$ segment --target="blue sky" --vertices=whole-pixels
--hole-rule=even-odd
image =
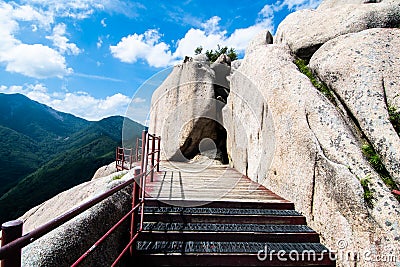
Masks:
[[[214,49],[218,44],[235,48],[242,58],[247,44],[255,34],[263,29],[268,29],[274,34],[278,25],[289,13],[306,8],[316,8],[322,0],[240,1],[225,0],[213,1],[203,0],[169,1],[75,0],[70,1],[58,0],[30,0],[4,1],[0,0],[0,93],[21,93],[32,99],[50,106],[58,110],[91,120],[96,120],[113,115],[124,115],[128,106],[132,109],[130,113],[132,118],[140,122],[145,122],[150,103],[151,95],[160,79],[154,79],[142,86],[152,76],[180,61],[184,56],[193,54],[194,49],[200,45],[207,49]]]

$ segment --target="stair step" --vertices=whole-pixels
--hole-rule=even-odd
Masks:
[[[331,256],[327,253],[317,253],[309,258],[307,253],[302,259],[301,253],[298,260],[294,258],[294,260],[288,259],[282,259],[282,256],[275,254],[270,255],[264,260],[259,260],[257,255],[247,254],[204,254],[176,255],[163,255],[159,254],[153,255],[139,255],[132,259],[131,266],[277,266],[281,267],[298,266],[325,266],[336,267],[335,260],[332,260],[333,256]]]
[[[302,216],[269,216],[255,215],[251,216],[247,215],[234,216],[202,215],[181,215],[159,214],[161,215],[153,214],[145,214],[146,221],[178,222],[185,223],[234,223],[243,224],[247,223],[268,224],[279,224],[302,225],[306,225],[306,218]]]
[[[258,242],[224,242],[202,241],[186,241],[188,242],[180,241],[137,241],[136,249],[139,253],[150,254],[156,254],[160,253],[163,254],[176,253],[180,254],[201,253],[224,253],[235,254],[239,253],[252,254],[257,254],[260,250],[265,251],[266,248],[268,253],[282,251],[288,252],[295,251],[302,252],[311,250],[317,253],[325,252],[329,251],[325,246],[319,243],[280,243]]]
[[[197,222],[220,223],[247,223],[270,224],[284,224],[301,225],[306,224],[306,218],[294,210],[277,210],[263,209],[225,208],[183,207],[147,207],[145,209],[145,221],[180,222],[193,223]]]
[[[306,218],[303,216],[291,216],[257,215],[224,215],[202,214],[167,214],[165,213],[155,214],[149,213],[151,214],[145,214],[145,220],[148,222],[168,222],[191,223],[218,223],[255,224],[272,224],[295,225],[306,225]]]
[[[328,249],[319,243],[282,243],[248,242],[209,242],[187,241],[189,242],[175,241],[170,242],[160,241],[153,242],[145,241],[138,241],[136,248],[136,253],[135,261],[145,265],[184,266],[255,266],[259,265],[268,266],[334,266],[334,261],[330,259]],[[261,259],[257,257],[258,253]],[[266,253],[267,255],[263,261]]]
[[[138,238],[141,240],[164,241],[224,241],[231,241],[233,240],[241,242],[255,241],[260,242],[319,242],[319,235],[309,227],[304,225],[274,225],[252,224],[217,224],[189,223],[185,224],[181,223],[166,223],[159,222],[155,223],[145,223],[143,226],[143,231]]]
[[[251,208],[256,209],[273,209],[277,210],[281,209],[286,210],[294,210],[294,203],[286,201],[266,202],[255,202],[231,201],[214,201],[214,202],[195,200],[169,200],[167,199],[163,201],[158,200],[150,198],[146,198],[146,206],[165,207],[175,206],[180,207],[198,207],[200,206],[204,208],[240,208],[247,209]]]
[[[297,211],[293,210],[284,210],[262,209],[253,209],[247,208],[249,209],[239,208],[221,208],[187,207],[152,207],[146,206],[144,210],[145,214],[153,213],[153,214],[157,213],[161,213],[189,215],[195,215],[199,214],[210,215],[247,215],[245,216],[252,215],[257,215],[257,216],[261,215],[284,216],[302,216]]]
[[[168,232],[168,235],[164,232],[142,232],[138,240],[147,241],[218,241],[222,241],[226,242],[234,240],[238,242],[248,242],[252,241],[257,242],[275,242],[279,243],[290,242],[297,243],[312,242],[314,243],[319,242],[319,235],[316,233],[272,233],[228,232],[221,232],[217,233],[213,232]]]
[[[153,199],[146,199],[144,211],[144,219],[143,230],[140,234],[136,243],[135,255],[132,259],[132,265],[149,266],[335,266],[335,260],[326,247],[319,243],[319,236],[316,232],[306,225],[306,218],[295,210],[293,203],[283,200],[274,200],[268,203],[256,202],[220,201],[210,203],[205,201],[171,200],[161,201]],[[281,255],[282,251],[287,257],[300,255],[300,259],[282,261]],[[258,259],[257,255],[265,256],[266,248],[268,256],[265,261]]]
[[[218,232],[250,232],[273,233],[301,233],[303,232],[314,233],[316,232],[306,225],[277,225],[255,224],[215,224],[193,223],[171,223],[155,222],[149,223],[145,222],[143,226],[143,231],[186,231],[207,232],[211,231]]]

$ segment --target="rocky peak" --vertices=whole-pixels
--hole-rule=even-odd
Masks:
[[[390,28],[400,26],[400,2],[395,0],[377,1],[354,0],[350,1],[340,0],[325,0],[317,10],[302,10],[288,15],[282,23],[278,27],[274,42],[277,44],[286,44],[299,58],[310,59],[314,52],[323,44],[332,39],[345,34],[358,32],[372,28]]]
[[[325,0],[319,5],[318,10],[328,9],[330,8],[339,6],[344,5],[357,5],[373,3],[379,3],[385,0]]]

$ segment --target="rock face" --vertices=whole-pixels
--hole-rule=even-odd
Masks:
[[[239,68],[241,63],[241,60],[236,60],[232,62],[231,65],[231,74],[233,74],[233,72]]]
[[[130,210],[131,202],[131,191],[129,185],[126,189],[122,190],[78,216],[39,239],[23,249],[22,260],[22,266],[69,266],[81,255],[88,249],[124,215]],[[24,221],[24,233],[31,231],[39,226],[97,195],[110,189],[125,181],[129,175],[117,180],[112,179],[117,175],[112,173],[111,175],[93,180],[77,186],[60,194],[27,212],[20,219]],[[125,242],[126,232],[123,230],[128,228],[120,227],[117,231],[108,238],[105,245],[100,245],[84,262],[83,266],[99,266],[99,262],[103,266],[110,266],[113,261],[119,254],[122,248],[119,246]]]
[[[117,172],[116,163],[117,162],[113,162],[108,165],[102,167],[97,170],[93,176],[92,179],[95,179],[107,176],[116,172]]]
[[[221,54],[214,63],[225,64],[229,66],[231,65],[231,61],[230,57],[225,54]]]
[[[223,110],[223,119],[227,132],[227,148],[232,165],[240,171],[284,197],[294,202],[297,209],[305,215],[311,227],[321,234],[323,243],[340,253],[347,251],[359,252],[372,251],[380,256],[384,253],[398,253],[400,233],[400,205],[365,158],[361,151],[362,143],[348,116],[343,113],[315,88],[306,76],[300,73],[295,64],[291,51],[284,45],[267,45],[264,32],[250,43],[243,61],[231,78],[231,90],[227,104]],[[359,180],[365,177],[370,177],[370,188],[376,198],[372,209],[364,203],[363,190]],[[341,257],[338,265],[353,266],[354,261]],[[359,266],[378,266],[363,257]]]
[[[361,4],[374,3],[378,3],[383,1],[381,0],[325,0],[319,5],[318,10],[328,9],[336,6],[350,4]]]
[[[372,2],[370,1],[360,1],[328,0],[323,2],[317,10],[302,10],[288,15],[283,22],[279,25],[274,42],[278,44],[287,44],[294,53],[299,57],[309,59],[312,55],[321,45],[330,40],[341,35],[358,32],[369,28],[388,27],[397,27],[400,23],[400,2],[392,0],[384,1],[377,3],[359,3],[362,2]]]
[[[207,59],[204,55],[199,55],[191,59],[187,60],[182,64],[177,65],[173,68],[172,72],[155,92],[152,97],[152,104],[149,131],[162,135],[161,150],[161,156],[165,159],[171,159],[180,161],[189,160],[199,153],[199,144],[204,138],[208,138],[214,141],[217,148],[226,154],[226,144],[225,146],[226,133],[224,129],[221,125],[221,112],[222,108],[225,104],[229,91],[229,84],[226,78],[230,73],[230,67],[227,63],[226,59],[220,58],[221,63],[216,62],[211,67]]]
[[[354,117],[362,130],[380,156],[393,179],[400,185],[400,139],[389,119],[388,110],[390,106],[400,111],[400,29],[371,29],[358,33],[345,35],[332,40],[323,45],[314,55],[310,62],[310,66],[316,73],[339,97]]]

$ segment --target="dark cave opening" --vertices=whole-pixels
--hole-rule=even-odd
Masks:
[[[223,63],[212,63],[211,68],[215,74],[215,79],[213,83],[214,95],[215,102],[210,101],[210,109],[206,111],[200,118],[194,118],[193,121],[186,122],[181,129],[185,129],[187,125],[194,124],[189,127],[190,131],[180,148],[171,159],[179,161],[189,161],[199,155],[207,157],[210,159],[219,161],[223,164],[229,164],[229,159],[227,149],[227,132],[223,125],[222,110],[225,105],[226,105],[230,91],[230,83],[227,77],[231,74],[231,68],[229,64]]]
[[[202,155],[214,160],[217,160],[224,164],[228,164],[229,160],[227,152],[227,134],[226,130],[222,125],[215,121],[208,118],[200,118],[197,122],[191,133],[190,137],[187,138],[184,143],[180,148],[180,158],[177,153],[172,159],[181,161],[183,155],[183,161],[187,161],[192,159],[198,155]]]

